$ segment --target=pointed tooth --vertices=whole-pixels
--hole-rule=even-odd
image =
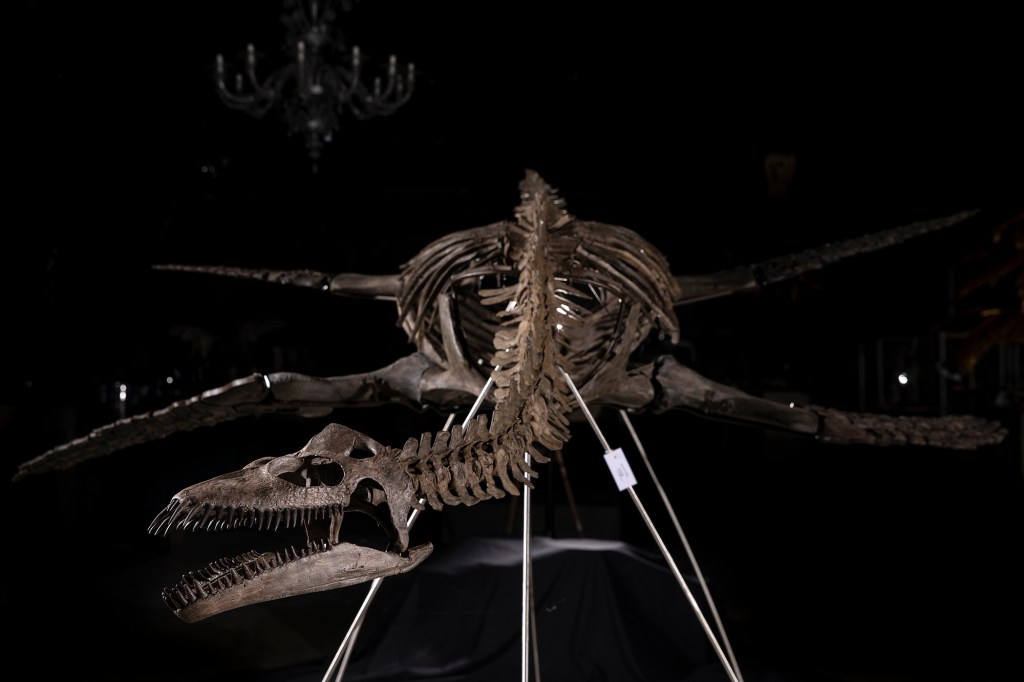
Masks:
[[[179,610],[183,604],[180,604],[173,591],[167,588],[164,588],[161,593],[162,598],[164,601],[172,610]]]
[[[187,604],[187,602],[179,592],[171,590],[166,590],[164,594],[165,601],[172,605],[174,609],[179,609]]]
[[[179,523],[179,527],[184,528],[188,525],[205,506],[198,504],[192,507],[185,516],[185,518]]]
[[[210,522],[211,517],[215,514],[216,510],[216,505],[208,505],[202,519],[200,519],[197,525],[198,528],[203,528],[207,527]]]
[[[156,516],[147,528],[147,533],[155,535],[159,533],[159,529],[167,518],[167,511],[165,510]]]

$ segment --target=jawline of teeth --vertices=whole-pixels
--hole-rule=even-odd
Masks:
[[[329,550],[331,546],[325,539],[302,549],[291,547],[275,552],[260,552],[253,550],[233,558],[223,558],[213,562],[203,569],[182,576],[181,581],[174,588],[164,588],[162,595],[164,600],[171,608],[176,610],[251,579],[294,560],[307,557]]]
[[[317,539],[302,549],[291,547],[275,552],[251,551],[233,558],[223,558],[211,563],[204,568],[182,576],[181,581],[174,588],[165,588],[162,594],[164,601],[173,609],[179,609],[294,560],[322,552],[337,543],[344,508],[338,504],[308,509],[241,509],[209,504],[184,505],[181,500],[175,498],[150,526],[149,533],[167,535],[172,528],[195,531],[201,529],[212,531],[242,527],[251,527],[261,530],[276,530],[283,524],[285,528],[300,526],[319,519],[331,520],[330,539]]]
[[[339,525],[344,508],[338,504],[312,508],[295,508],[279,510],[246,508],[246,509],[207,504],[196,504],[189,507],[183,507],[182,502],[175,498],[153,522],[148,529],[151,534],[166,536],[172,528],[195,531],[202,529],[210,531],[247,527],[263,530],[275,531],[283,524],[285,528],[296,527],[320,519],[327,519],[330,515]],[[337,537],[332,537],[333,542],[337,541]]]

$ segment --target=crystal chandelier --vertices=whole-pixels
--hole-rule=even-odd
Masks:
[[[412,63],[400,70],[394,54],[389,56],[385,77],[375,77],[369,86],[362,81],[365,64],[358,45],[346,50],[342,34],[333,26],[337,6],[347,10],[351,2],[332,0],[285,0],[285,7],[292,10],[281,17],[286,29],[287,50],[294,61],[274,71],[263,82],[258,78],[255,47],[251,43],[246,46],[245,68],[231,79],[226,76],[223,54],[216,55],[217,90],[225,105],[259,118],[275,108],[279,110],[290,134],[302,134],[314,170],[325,144],[330,142],[346,110],[357,119],[390,115],[409,100],[414,89],[415,69]]]

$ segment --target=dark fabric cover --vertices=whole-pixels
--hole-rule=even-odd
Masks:
[[[530,546],[537,633],[533,635],[542,681],[632,681],[683,680],[712,663],[722,667],[680,584],[661,558],[618,541],[533,537]],[[516,538],[472,538],[438,551],[413,572],[385,579],[362,626],[345,675],[347,682],[519,680],[522,668],[522,640],[523,542]],[[699,584],[686,578],[691,593],[704,610]]]

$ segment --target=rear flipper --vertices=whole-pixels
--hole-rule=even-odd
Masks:
[[[734,388],[710,380],[681,364],[670,356],[665,356],[658,364],[654,374],[659,396],[655,411],[660,412],[673,409],[685,409],[710,418],[812,436],[824,442],[838,444],[882,446],[910,445],[957,449],[975,449],[1000,443],[1007,435],[1007,429],[998,422],[968,415],[934,417],[902,416],[843,411],[818,406],[790,405],[754,396]]]

